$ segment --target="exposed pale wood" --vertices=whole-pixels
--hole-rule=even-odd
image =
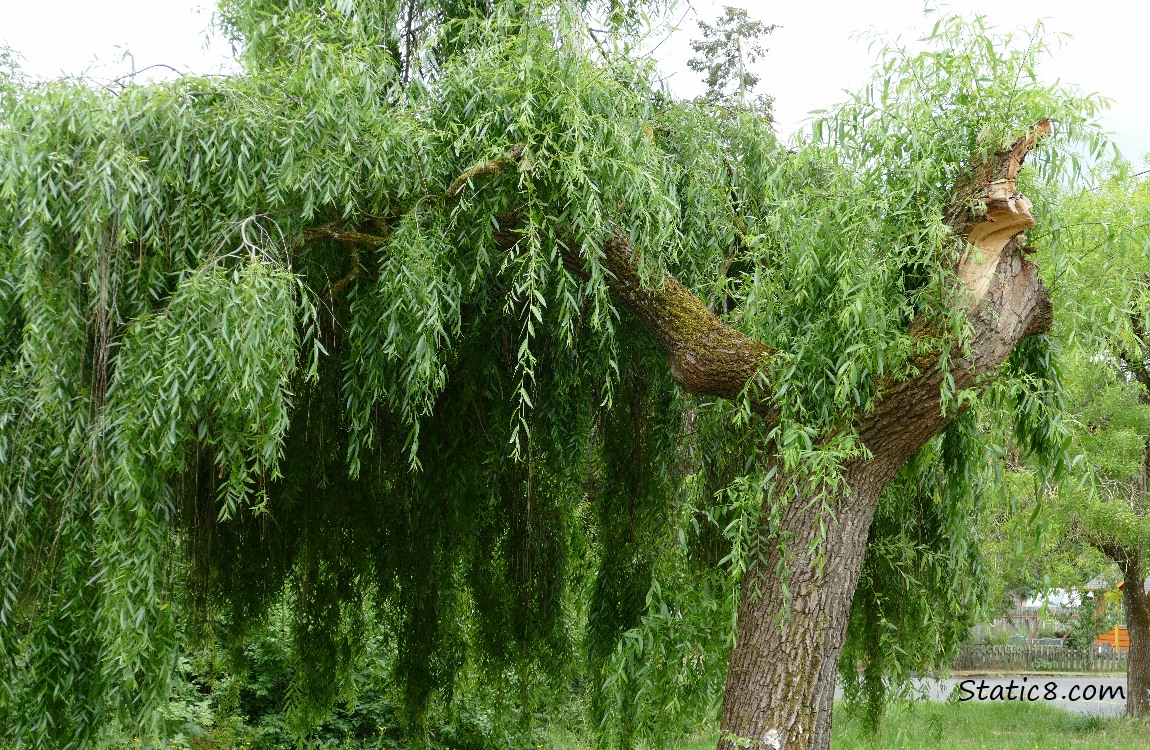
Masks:
[[[967,289],[972,307],[981,301],[990,285],[992,275],[1007,243],[1018,234],[1034,226],[1035,222],[1030,213],[1030,203],[1016,191],[1013,182],[1004,180],[989,186],[987,193],[985,221],[977,225],[967,238],[970,246],[959,266],[958,277]]]
[[[972,308],[980,302],[990,285],[990,279],[1007,243],[1016,236],[1035,225],[1030,202],[1016,190],[1015,179],[1027,155],[1040,138],[1050,133],[1051,127],[1049,120],[1043,120],[1035,126],[1027,136],[1019,139],[995,159],[973,168],[975,179],[959,181],[952,205],[952,225],[960,237],[965,237],[969,247],[958,268],[958,278],[966,287]],[[964,204],[981,207],[963,215]]]

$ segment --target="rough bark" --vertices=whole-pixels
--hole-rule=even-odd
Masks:
[[[726,325],[695,295],[670,274],[665,275],[661,284],[653,286],[643,283],[628,240],[617,236],[603,245],[601,261],[609,273],[607,283],[616,302],[635,316],[653,336],[666,354],[673,379],[688,393],[734,399],[754,380],[772,353],[770,347]],[[764,382],[752,395],[753,408],[765,415],[770,414],[769,397]]]
[[[1140,551],[1134,558],[1132,569],[1124,569],[1124,602],[1130,646],[1127,663],[1127,713],[1131,716],[1144,716],[1150,714],[1150,603],[1144,588],[1144,575],[1143,556]],[[1142,403],[1150,402],[1150,374],[1146,366],[1146,352],[1148,337],[1138,321],[1135,331],[1142,348],[1138,376],[1145,389],[1140,396]],[[1138,489],[1140,496],[1146,499],[1150,484],[1150,440],[1146,441],[1143,452],[1143,464]]]
[[[1090,537],[1089,543],[1117,563],[1123,574],[1123,602],[1130,645],[1127,661],[1127,716],[1142,716],[1150,714],[1150,602],[1144,588],[1143,554],[1140,550],[1130,549],[1116,542]]]
[[[1150,603],[1144,589],[1144,569],[1142,552],[1131,551],[1118,544],[1095,541],[1094,546],[1119,564],[1124,576],[1123,601],[1130,644],[1127,663],[1127,715],[1142,716],[1150,714]],[[1129,319],[1136,343],[1132,351],[1118,350],[1124,371],[1134,377],[1143,387],[1138,399],[1144,404],[1150,403],[1150,336],[1143,326],[1140,316],[1132,312]],[[1141,471],[1135,490],[1135,496],[1145,499],[1150,491],[1150,438],[1144,446]],[[1150,284],[1150,277],[1142,277],[1141,284]]]
[[[943,414],[940,401],[943,372],[934,365],[915,378],[890,386],[877,410],[858,423],[859,435],[873,457],[847,466],[839,488],[822,487],[823,497],[804,495],[789,500],[780,528],[786,539],[790,617],[779,621],[786,597],[775,571],[781,560],[780,549],[769,546],[745,581],[738,618],[738,640],[729,666],[721,725],[728,738],[720,741],[720,748],[733,748],[732,736],[750,742],[750,747],[795,750],[824,750],[829,747],[832,702],[838,658],[845,638],[849,609],[860,572],[870,523],[881,492],[909,456],[947,425],[954,414]],[[1048,330],[1052,311],[1035,266],[1008,247],[980,306],[972,313],[975,327],[974,360],[951,362],[957,388],[972,387],[979,375],[994,371],[1022,338]],[[828,524],[822,573],[813,568],[809,548],[822,519]],[[835,519],[818,517],[824,504],[833,509]]]
[[[1150,713],[1150,606],[1144,587],[1144,576],[1141,555],[1129,555],[1127,564],[1123,569],[1124,579],[1123,596],[1130,646],[1127,663],[1127,715],[1132,716],[1142,716]]]

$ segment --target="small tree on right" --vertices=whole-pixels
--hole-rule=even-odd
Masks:
[[[1098,636],[1113,628],[1118,619],[1118,613],[1110,600],[1110,595],[1100,596],[1091,596],[1084,593],[1079,598],[1075,613],[1070,625],[1066,640],[1066,647],[1082,649],[1091,648]]]
[[[1063,200],[1062,226],[1051,231],[1051,283],[1065,288],[1055,320],[1065,351],[1065,379],[1072,454],[1080,457],[1070,479],[1049,496],[1055,514],[1066,527],[1068,541],[1089,545],[1116,563],[1121,571],[1123,604],[1129,636],[1127,714],[1150,714],[1150,608],[1144,583],[1150,572],[1150,182],[1121,163],[1099,179],[1096,187]]]
[[[735,101],[738,105],[746,105],[748,95],[760,80],[749,68],[766,53],[759,39],[774,31],[778,25],[768,25],[751,18],[745,9],[724,6],[723,13],[713,25],[702,21],[697,22],[703,38],[691,41],[691,47],[699,56],[688,60],[689,69],[703,74],[708,88],[703,98],[712,103]],[[766,104],[771,101],[764,97]]]

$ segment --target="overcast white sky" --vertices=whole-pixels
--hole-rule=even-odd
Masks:
[[[0,39],[24,55],[26,70],[40,77],[84,72],[107,79],[130,71],[132,63],[121,58],[130,51],[137,69],[160,63],[201,73],[218,72],[227,65],[231,50],[218,39],[207,46],[205,33],[215,4],[209,0],[0,0]],[[746,8],[759,20],[782,25],[767,41],[768,53],[756,68],[762,79],[758,91],[774,95],[780,131],[785,135],[797,128],[809,111],[841,100],[842,90],[855,88],[867,80],[871,59],[864,41],[851,41],[852,32],[871,29],[913,37],[915,27],[924,29],[923,0],[815,0],[781,3],[726,1]],[[1060,78],[1114,99],[1105,121],[1127,156],[1137,161],[1150,150],[1150,87],[1146,83],[1146,35],[1150,27],[1150,3],[1122,0],[1102,3],[1079,0],[1041,0],[1037,2],[954,0],[944,5],[957,11],[986,14],[999,28],[1030,27],[1041,16],[1051,31],[1067,31],[1074,37],[1044,66],[1048,79]],[[723,3],[710,0],[681,0],[681,29],[656,52],[675,92],[688,96],[702,90],[697,75],[686,69],[690,38],[697,35],[696,18],[714,19]]]

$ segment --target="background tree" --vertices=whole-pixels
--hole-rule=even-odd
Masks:
[[[0,128],[0,588],[2,723],[17,742],[82,746],[116,723],[154,733],[187,622],[225,615],[238,640],[276,604],[291,603],[292,691],[300,703],[329,704],[346,684],[369,620],[391,638],[402,720],[412,744],[426,743],[429,706],[450,699],[464,667],[519,695],[570,677],[569,664],[586,657],[595,724],[626,744],[659,719],[710,711],[723,680],[723,746],[743,737],[759,747],[826,748],[837,668],[873,517],[886,485],[934,534],[925,548],[940,550],[958,515],[932,506],[964,502],[981,458],[960,415],[988,396],[1034,451],[1050,447],[1047,399],[1049,300],[1018,234],[1035,223],[1017,180],[1040,201],[1060,162],[1050,157],[1028,176],[1019,167],[1055,117],[1054,148],[1085,136],[1095,103],[1028,78],[1042,44],[1013,47],[978,23],[940,20],[925,52],[889,47],[872,86],[817,125],[815,141],[786,150],[754,110],[716,120],[708,108],[663,97],[641,60],[590,58],[579,8],[515,2],[437,18],[420,42],[435,64],[422,68],[390,41],[410,17],[390,3],[231,0],[224,15],[244,50],[242,75],[100,89],[75,81],[15,83]],[[941,491],[944,471],[960,477],[957,494]],[[970,556],[945,556],[961,572]]]
[[[1095,640],[1102,634],[1114,627],[1119,621],[1120,608],[1114,605],[1103,596],[1089,596],[1083,591],[1078,600],[1073,619],[1070,621],[1065,643],[1068,648],[1093,649]]]
[[[1143,583],[1150,573],[1146,560],[1150,539],[1147,479],[1150,469],[1150,372],[1150,246],[1150,186],[1142,175],[1133,174],[1129,164],[1119,163],[1099,171],[1091,188],[1067,194],[1060,204],[1060,224],[1050,230],[1049,263],[1052,284],[1066,291],[1059,296],[1061,324],[1056,331],[1066,350],[1072,452],[1082,456],[1083,479],[1061,489],[1050,501],[1056,516],[1063,518],[1071,539],[1097,549],[1120,568],[1123,582],[1123,606],[1130,639],[1127,711],[1133,716],[1150,712],[1150,612]]]
[[[1074,610],[1074,614],[1059,616],[1048,609],[1047,616],[1060,622],[1069,646],[1088,648],[1097,634],[1113,627],[1121,609],[1116,601],[1099,610],[1100,600],[1090,605],[1091,598],[1085,595],[1088,584],[1100,580],[1111,586],[1118,579],[1114,563],[1093,548],[1083,544],[1069,532],[1070,515],[1062,513],[1063,506],[1051,502],[1044,492],[1036,491],[1036,471],[1026,462],[1012,459],[1008,451],[1005,462],[1004,481],[989,497],[990,505],[979,519],[979,535],[983,539],[989,584],[991,588],[990,603],[1000,603],[985,614],[984,623],[1016,612],[1021,602],[1042,597],[1046,593],[1068,593],[1071,598],[1062,607]],[[1076,461],[1063,477],[1066,481],[1075,482],[1080,472]],[[1064,424],[1068,457],[1072,449],[1068,425]]]
[[[708,88],[703,98],[712,103],[733,99],[740,105],[747,105],[747,96],[761,80],[749,68],[765,54],[760,38],[774,31],[778,25],[767,25],[751,19],[746,9],[724,6],[723,13],[713,25],[701,20],[697,22],[703,39],[690,42],[691,48],[700,55],[687,61],[688,68],[703,74]],[[769,109],[769,97],[765,102]]]

